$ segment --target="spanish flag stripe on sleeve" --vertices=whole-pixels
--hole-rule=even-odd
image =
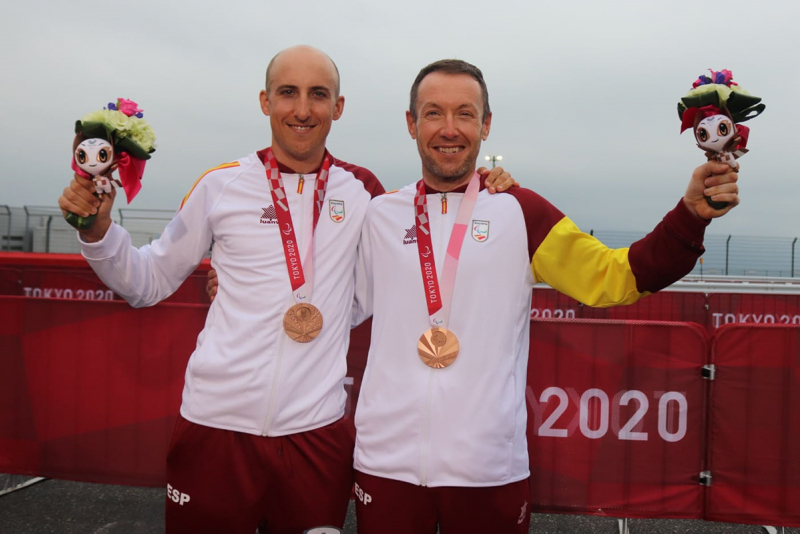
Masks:
[[[196,187],[205,176],[214,171],[228,168],[237,167],[240,165],[239,162],[229,162],[210,169],[201,175],[194,183],[182,201],[179,210],[182,209],[188,199]]]
[[[707,222],[691,213],[681,198],[678,203],[648,235],[632,244],[630,248],[610,249],[592,236],[581,232],[574,223],[565,217],[552,227],[533,255],[532,268],[536,280],[544,282],[587,305],[599,307],[633,303],[642,297],[660,290],[680,279],[691,271],[704,249],[702,243]]]
[[[537,280],[544,281],[556,289],[589,306],[602,307],[634,303],[649,292],[637,291],[636,279],[629,262],[629,248],[611,249],[592,236],[580,231],[570,219],[565,217],[552,228],[535,253],[532,262],[533,271]]]

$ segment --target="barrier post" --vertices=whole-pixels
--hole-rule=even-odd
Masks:
[[[47,220],[46,229],[46,243],[45,252],[48,253],[50,252],[50,236],[51,226],[53,215],[49,215]]]
[[[729,235],[726,240],[726,245],[725,266],[725,275],[727,276],[729,273],[729,244],[732,236],[730,235]]]
[[[0,207],[1,208],[5,208],[6,212],[7,222],[7,228],[5,248],[6,250],[10,250],[10,240],[11,218],[11,211],[8,205],[4,205]]]

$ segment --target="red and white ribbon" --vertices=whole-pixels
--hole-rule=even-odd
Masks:
[[[268,166],[266,173],[269,186],[276,212],[288,271],[295,303],[309,302],[312,294],[313,276],[313,236],[321,213],[327,186],[328,173],[331,165],[331,158],[326,151],[321,168],[315,181],[314,196],[314,208],[312,228],[306,251],[301,260],[298,242],[295,235],[294,225],[277,161],[274,156],[271,149],[267,149],[265,160]]]
[[[457,268],[464,239],[468,229],[479,191],[479,175],[475,173],[469,183],[458,211],[448,244],[441,279],[441,288],[437,276],[430,227],[424,181],[418,183],[414,201],[415,219],[417,230],[417,244],[423,283],[431,326],[447,327]]]

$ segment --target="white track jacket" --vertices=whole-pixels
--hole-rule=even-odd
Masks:
[[[525,392],[528,369],[531,294],[534,283],[542,281],[588,305],[601,306],[630,303],[673,282],[691,270],[703,250],[702,241],[706,223],[690,213],[681,200],[652,233],[628,248],[612,250],[579,229],[550,203],[530,190],[514,187],[506,194],[491,195],[481,188],[460,255],[448,327],[458,337],[461,351],[453,364],[441,370],[426,367],[416,350],[419,338],[430,326],[417,246],[413,203],[416,184],[372,200],[364,224],[359,265],[367,276],[358,276],[357,311],[365,317],[374,311],[371,344],[355,418],[357,433],[354,468],[372,475],[428,486],[500,486],[529,477]],[[445,253],[465,188],[444,194],[428,189],[427,200],[436,269],[441,277]],[[441,204],[446,195],[446,214]]]
[[[100,243],[82,243],[82,253],[105,284],[136,307],[153,305],[171,295],[197,266],[213,244],[212,264],[221,283],[186,371],[181,413],[186,419],[202,425],[259,435],[276,436],[311,430],[333,422],[343,416],[346,398],[344,387],[354,285],[353,276],[360,233],[369,200],[384,189],[368,170],[334,159],[330,171],[327,191],[314,238],[313,294],[310,301],[322,312],[324,325],[319,337],[306,344],[289,339],[282,328],[284,312],[294,304],[277,219],[260,153],[256,153],[206,172],[196,183],[158,241],[138,249],[132,247],[128,232],[114,224]],[[300,251],[305,251],[311,236],[315,174],[301,175],[282,167],[281,171]],[[304,181],[302,194],[297,193],[301,177]]]

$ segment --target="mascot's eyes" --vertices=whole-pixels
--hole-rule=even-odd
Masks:
[[[104,148],[103,148],[98,151],[97,158],[97,160],[101,163],[105,163],[110,160],[109,159],[110,155],[108,150]]]
[[[76,157],[79,164],[85,164],[87,160],[87,156],[85,151],[82,149],[78,149],[76,152]]]
[[[723,137],[727,136],[730,132],[731,130],[731,126],[729,122],[727,121],[722,121],[718,126],[718,135]]]
[[[698,128],[697,133],[697,138],[702,142],[704,142],[708,140],[709,136],[708,131],[704,128]]]

